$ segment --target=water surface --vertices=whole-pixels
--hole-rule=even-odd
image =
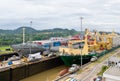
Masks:
[[[37,74],[29,77],[19,81],[51,81],[57,77],[58,73],[62,70],[66,68],[66,66],[62,65],[63,66],[59,66],[49,70],[47,70],[43,72]]]

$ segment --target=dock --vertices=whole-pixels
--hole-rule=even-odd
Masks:
[[[54,56],[56,57],[49,57],[43,58],[39,60],[31,62],[19,64],[17,65],[11,65],[5,68],[1,68],[0,71],[0,81],[18,81],[28,77],[44,71],[58,66],[63,65],[63,63],[59,56]]]

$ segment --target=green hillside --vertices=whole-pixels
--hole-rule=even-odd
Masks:
[[[77,34],[78,32],[76,30],[72,29],[71,30],[58,28],[51,29],[41,30],[37,30],[33,28],[29,27],[25,27],[24,26],[25,30],[25,35],[26,41],[25,39],[26,42],[30,40],[40,40],[49,39],[51,37],[64,37]],[[0,46],[8,45],[17,44],[22,42],[22,29],[23,27],[21,27],[20,28],[13,30],[4,30],[0,29]]]

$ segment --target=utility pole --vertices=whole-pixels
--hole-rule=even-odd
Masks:
[[[25,28],[23,26],[23,45],[25,42]]]
[[[30,42],[32,42],[32,30],[30,33]],[[30,26],[32,29],[32,23],[34,22],[30,21]]]
[[[30,55],[31,53],[32,44],[31,46],[32,43],[32,35],[29,36],[31,36],[30,39]],[[30,27],[32,27],[32,21],[30,21]],[[32,30],[31,33],[29,34],[32,34]]]
[[[81,29],[80,33],[81,39],[79,40],[83,40],[82,33],[82,23],[83,17],[80,17],[81,23]],[[82,46],[81,49],[81,70],[82,68],[82,61],[83,63],[82,59],[83,61],[82,56]]]

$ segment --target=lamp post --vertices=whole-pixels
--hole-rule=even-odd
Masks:
[[[23,26],[22,30],[23,28],[23,45],[25,42],[25,28]]]
[[[30,35],[30,43],[32,40],[32,34],[33,32],[31,30]],[[32,29],[32,26],[33,22],[31,20],[30,22],[30,26]]]
[[[81,31],[80,32],[81,40],[83,40],[82,33],[82,23],[83,17],[80,17],[81,23]],[[82,46],[81,48],[81,70],[82,68]]]
[[[30,47],[30,53],[31,55],[31,51],[32,45],[31,47],[32,41],[32,36],[31,34],[30,40],[30,44],[31,42]],[[32,27],[32,21],[30,21],[30,27]],[[31,33],[32,34],[32,30]]]

